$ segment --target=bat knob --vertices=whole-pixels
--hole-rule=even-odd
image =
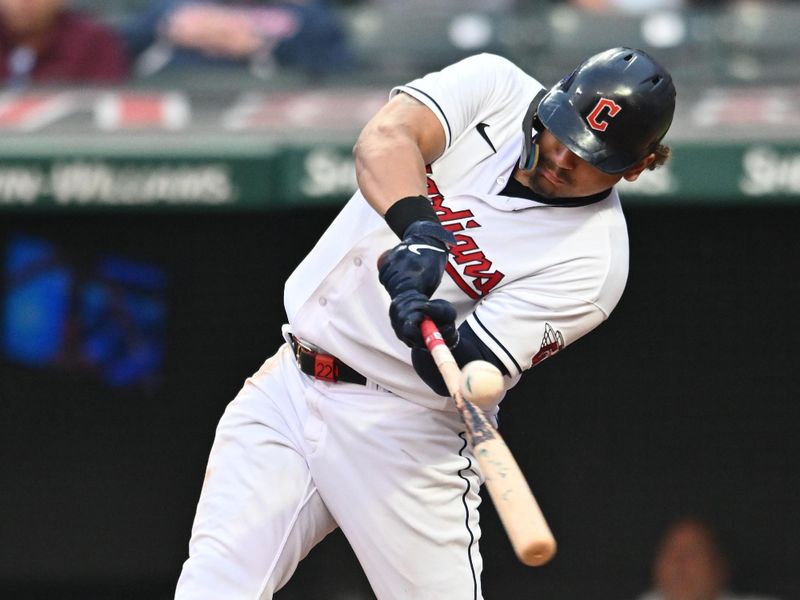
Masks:
[[[377,265],[378,269],[381,269],[392,249],[389,249],[385,251],[378,257],[377,261]]]

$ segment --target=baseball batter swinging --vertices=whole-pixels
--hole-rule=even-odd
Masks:
[[[670,152],[661,142],[672,121],[676,91],[669,73],[643,51],[616,47],[589,58],[549,90],[507,60],[491,54],[476,55],[392,90],[392,98],[363,129],[354,149],[359,189],[285,284],[286,342],[244,385],[219,422],[176,598],[188,600],[264,600],[282,587],[311,548],[337,527],[343,529],[379,600],[461,600],[481,598],[478,504],[482,477],[464,437],[464,428],[418,330],[425,315],[435,320],[460,365],[479,358],[495,364],[504,375],[506,390],[514,386],[524,371],[591,331],[608,317],[623,292],[628,270],[628,235],[615,184],[661,165]],[[391,248],[378,269],[377,258]]]

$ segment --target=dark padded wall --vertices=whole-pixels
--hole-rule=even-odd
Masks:
[[[689,512],[708,517],[718,526],[734,563],[737,589],[800,598],[800,580],[792,560],[800,525],[796,505],[800,490],[797,324],[800,208],[642,208],[627,210],[631,234],[631,274],[625,295],[609,322],[558,356],[535,368],[506,400],[500,426],[528,475],[561,545],[557,559],[544,569],[527,569],[516,563],[488,501],[484,506],[485,598],[632,598],[647,586],[653,547],[671,516]],[[216,421],[242,382],[280,344],[283,281],[336,212],[332,208],[248,215],[105,215],[66,217],[5,216],[0,223],[0,249],[14,232],[44,236],[77,253],[100,249],[164,265],[169,277],[165,369],[162,385],[153,393],[113,389],[87,376],[0,363],[0,596],[20,598],[168,598],[185,554],[190,525]],[[363,589],[364,581],[341,536],[335,535],[312,553],[279,599],[330,599],[343,589]]]

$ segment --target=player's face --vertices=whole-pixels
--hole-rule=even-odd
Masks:
[[[677,524],[667,535],[658,553],[654,566],[654,575],[657,586],[666,598],[680,600],[686,599],[717,598],[723,586],[725,574],[721,559],[714,548],[713,543],[703,528],[690,522]]]
[[[548,131],[544,130],[537,137],[539,148],[539,161],[527,184],[536,193],[547,198],[570,198],[588,196],[610,188],[622,178],[623,174],[608,174],[598,169],[569,150]]]
[[[0,0],[0,11],[8,28],[17,35],[29,35],[38,33],[47,28],[55,17],[63,7],[65,0]]]

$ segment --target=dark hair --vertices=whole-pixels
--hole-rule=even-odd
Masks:
[[[658,144],[654,151],[655,159],[652,164],[648,168],[649,170],[653,170],[661,166],[667,162],[671,155],[671,148],[663,144]]]

